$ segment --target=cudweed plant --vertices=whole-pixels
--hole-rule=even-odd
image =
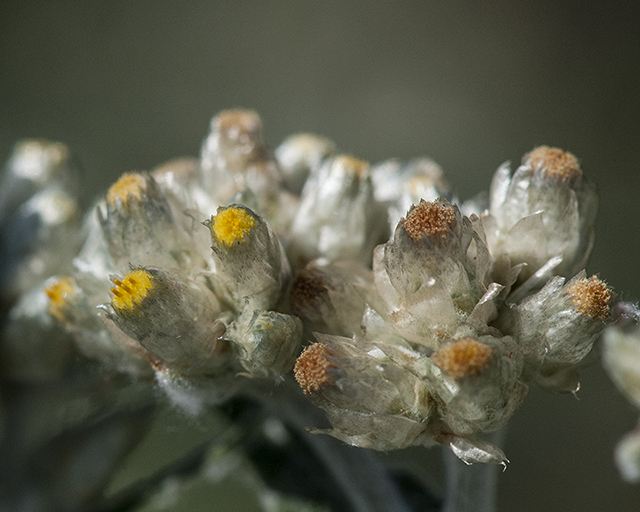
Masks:
[[[1,351],[3,408],[3,464],[12,471],[2,479],[4,504],[16,510],[138,510],[173,475],[182,490],[189,476],[238,472],[266,510],[448,510],[493,510],[496,468],[508,464],[497,435],[521,404],[532,384],[554,392],[578,392],[579,371],[610,319],[615,296],[604,281],[583,271],[593,244],[597,194],[572,153],[541,145],[525,155],[515,172],[505,163],[495,173],[488,194],[457,205],[441,170],[432,160],[387,161],[374,165],[337,152],[334,142],[312,134],[291,135],[273,153],[263,144],[261,120],[253,111],[229,110],[214,117],[199,160],[174,160],[149,172],[128,172],[83,213],[78,186],[78,170],[65,145],[39,140],[20,142],[7,163],[0,193],[2,252],[0,282],[5,313]],[[181,411],[187,423],[207,414],[216,417],[219,427],[197,451],[106,498],[105,490],[149,429],[154,412],[168,405]],[[625,303],[617,306],[619,322],[606,336],[605,360],[615,382],[639,405],[640,336],[637,307]],[[447,488],[443,499],[422,480],[418,499],[406,492],[406,481],[371,454],[407,448],[414,458],[428,457],[423,447],[442,445],[446,452]],[[617,455],[626,478],[640,480],[640,435],[636,431],[621,443]],[[266,454],[287,462],[277,475]],[[303,478],[309,464],[314,466],[313,478]],[[285,482],[298,472],[297,485]]]

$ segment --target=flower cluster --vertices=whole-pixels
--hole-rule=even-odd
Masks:
[[[153,379],[177,403],[194,412],[244,391],[264,392],[264,381],[287,387],[297,380],[288,392],[300,393],[326,412],[332,428],[322,431],[351,444],[381,450],[441,443],[466,462],[506,463],[505,455],[481,436],[504,425],[525,398],[530,382],[559,393],[578,390],[578,371],[608,319],[612,293],[598,277],[587,277],[583,269],[592,247],[597,194],[573,155],[544,145],[529,152],[513,175],[506,164],[497,169],[488,196],[456,205],[441,169],[429,159],[383,162],[373,166],[351,156],[337,154],[335,143],[308,133],[287,138],[273,153],[263,143],[260,117],[253,111],[231,110],[216,115],[198,160],[174,160],[152,171],[126,173],[80,219],[74,167],[64,146],[41,141],[21,143],[9,162],[1,189],[2,248],[13,248],[3,259],[3,300],[15,301],[3,336],[3,372],[12,379],[48,380],[89,359],[138,379]]]

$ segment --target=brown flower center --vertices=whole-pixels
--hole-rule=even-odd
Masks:
[[[435,365],[456,379],[471,375],[477,375],[485,368],[489,366],[494,352],[492,348],[472,338],[462,338],[443,347],[431,357]]]

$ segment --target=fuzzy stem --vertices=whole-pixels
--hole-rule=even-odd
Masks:
[[[477,463],[469,466],[456,457],[452,451],[445,449],[443,455],[446,481],[445,502],[442,512],[494,512],[496,508],[497,479],[499,472],[503,467],[498,464],[487,464]],[[505,435],[505,427],[488,435],[487,440],[493,444],[500,445]]]

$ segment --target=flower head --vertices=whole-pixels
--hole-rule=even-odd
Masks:
[[[352,259],[368,264],[370,260],[373,247],[386,239],[387,232],[386,221],[386,211],[375,199],[368,163],[346,155],[339,155],[325,161],[317,174],[311,176],[302,192],[300,205],[291,228],[293,238],[290,251],[293,262],[301,266],[313,259],[321,257],[334,261],[341,259]]]
[[[202,223],[210,229],[215,272],[210,276],[217,294],[238,311],[248,307],[252,309],[273,309],[283,297],[290,281],[290,268],[282,246],[267,221],[245,206],[235,204],[225,207],[219,207],[215,216]]]
[[[575,157],[559,149],[540,146],[523,157],[523,163],[512,176],[507,164],[503,165],[495,173],[491,187],[489,211],[483,217],[489,248],[495,259],[503,254],[508,255],[513,265],[524,263],[518,279],[520,283],[542,271],[541,275],[536,276],[541,285],[553,274],[570,277],[583,268],[593,245],[593,226],[598,201],[595,187],[585,179]]]

